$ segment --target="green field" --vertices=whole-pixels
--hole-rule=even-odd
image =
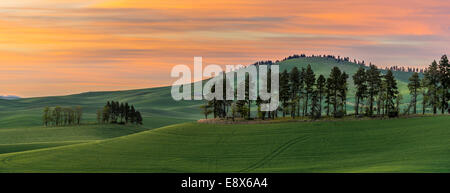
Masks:
[[[125,91],[93,92],[64,96],[29,98],[14,100],[0,100],[0,172],[450,172],[450,137],[450,116],[424,117],[383,120],[354,120],[307,122],[293,122],[262,124],[215,125],[194,123],[202,117],[199,107],[202,101],[172,101],[169,87],[155,88]],[[102,108],[105,103],[113,100],[132,104],[143,113],[144,126],[102,125],[95,124],[97,109]],[[78,105],[83,107],[83,125],[63,127],[42,127],[42,108],[56,106],[69,107]],[[328,75],[331,68],[336,65],[351,76],[360,67],[356,64],[323,58],[299,58],[281,62],[281,70],[311,65],[316,74]],[[407,105],[409,97],[406,85],[411,73],[395,72],[400,91],[404,95],[403,107]],[[351,78],[349,78],[348,111],[352,113],[354,89]]]
[[[429,117],[380,120],[281,123],[244,125],[214,125],[191,123],[174,125],[116,138],[71,145],[0,155],[0,170],[4,172],[450,172],[450,129],[450,116],[439,116]]]

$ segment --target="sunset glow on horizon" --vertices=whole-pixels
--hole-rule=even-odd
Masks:
[[[445,0],[420,1],[420,0],[379,1],[286,0],[275,1],[261,0],[228,0],[224,1],[204,0],[166,0],[162,1],[148,0],[68,0],[63,2],[55,0],[0,1],[0,95],[14,95],[29,97],[71,94],[92,91],[138,89],[172,84],[170,69],[177,64],[193,64],[193,56],[202,56],[204,64],[249,64],[261,60],[278,60],[293,54],[328,54],[344,56],[373,63],[379,66],[402,66],[425,67],[443,54],[449,54],[450,36],[450,3]]]

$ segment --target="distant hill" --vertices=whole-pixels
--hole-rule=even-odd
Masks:
[[[0,96],[0,99],[11,100],[19,99],[22,97],[11,95],[7,95],[5,96]]]
[[[44,97],[32,98],[21,98],[14,100],[0,100],[0,128],[30,126],[41,125],[42,110],[46,106],[82,106],[84,110],[83,120],[86,122],[95,122],[97,109],[102,108],[105,103],[112,100],[131,103],[143,114],[145,127],[156,128],[163,126],[195,120],[203,118],[201,113],[199,107],[203,102],[199,101],[174,101],[171,96],[170,87],[158,87],[145,89],[121,91],[97,92],[91,92],[65,96]],[[290,59],[280,62],[280,71],[286,70],[290,70],[295,66],[299,68],[306,67],[309,63],[316,74],[321,74],[328,76],[332,67],[336,66],[350,75],[349,81],[348,104],[348,111],[352,113],[355,89],[351,77],[361,65],[350,62],[338,61],[330,58],[312,57]],[[394,74],[397,78],[400,91],[403,96],[403,107],[410,101],[409,92],[407,88],[407,82],[412,73],[396,71]]]

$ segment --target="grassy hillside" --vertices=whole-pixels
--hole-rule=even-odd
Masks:
[[[81,105],[84,109],[85,114],[83,118],[85,122],[95,122],[95,114],[97,109],[102,107],[108,100],[114,100],[134,104],[143,114],[145,126],[149,128],[157,128],[163,126],[195,120],[202,118],[199,108],[201,102],[197,101],[173,101],[170,92],[170,87],[160,87],[147,89],[110,92],[94,92],[65,96],[49,97],[31,98],[15,100],[0,100],[0,128],[11,128],[41,125],[41,121],[42,111],[45,106],[72,106]],[[349,62],[337,62],[333,59],[321,58],[299,58],[284,61],[280,63],[281,71],[285,69],[289,70],[296,66],[300,68],[305,67],[310,63],[315,73],[328,76],[332,67],[337,66],[348,74],[353,75],[360,66]],[[400,90],[404,97],[403,104],[409,102],[409,92],[406,86],[407,80],[411,73],[401,72],[394,72],[398,81]],[[353,81],[349,77],[348,110],[349,112],[353,111],[354,91]]]
[[[114,100],[124,102],[128,102],[134,106],[143,113],[144,123],[147,128],[157,128],[162,126],[194,120],[201,117],[198,106],[199,101],[182,101],[178,102],[173,100],[170,93],[170,87],[162,87],[148,89],[123,91],[107,92],[94,92],[65,96],[49,97],[31,98],[16,100],[0,100],[0,128],[11,128],[42,125],[42,114],[44,106],[75,106],[79,105],[83,107],[84,112],[83,117],[83,122],[96,122],[96,110],[106,105],[106,101]]]
[[[327,122],[314,122],[241,125],[215,125],[192,123],[179,124],[112,139],[73,145],[0,155],[0,171],[5,172],[450,172],[450,146],[450,116],[401,119]]]
[[[146,130],[144,127],[130,126],[108,125],[84,125],[82,126],[52,127],[28,127],[4,129],[0,129],[0,154],[30,150],[67,145],[82,143],[128,135]]]

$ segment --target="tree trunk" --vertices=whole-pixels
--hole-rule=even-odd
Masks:
[[[446,90],[448,90],[444,87],[443,86],[442,99],[441,114],[444,114],[445,112],[446,102],[447,104],[446,99],[446,93],[447,95]]]
[[[248,108],[248,119],[250,119],[251,113],[251,102],[249,99]]]
[[[322,115],[322,93],[320,90],[319,97],[320,97],[319,100],[319,114]]]
[[[306,96],[305,107],[305,116],[309,115],[308,114],[308,103],[309,95],[307,92]]]

